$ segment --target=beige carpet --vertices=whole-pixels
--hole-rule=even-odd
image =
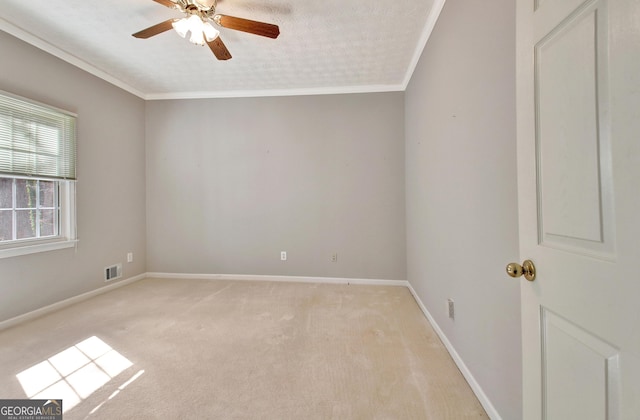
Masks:
[[[65,419],[472,419],[488,417],[406,288],[396,287],[288,283],[145,279],[16,327],[0,332],[0,398],[64,398]]]

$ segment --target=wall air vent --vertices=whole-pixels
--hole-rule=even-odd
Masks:
[[[104,271],[105,275],[105,281],[109,281],[120,278],[122,275],[122,264],[117,264],[112,266],[106,267]]]

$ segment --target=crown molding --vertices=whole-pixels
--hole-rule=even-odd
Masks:
[[[404,91],[403,85],[397,84],[395,85],[373,85],[353,86],[331,87],[313,88],[291,89],[255,90],[221,91],[198,92],[155,93],[146,95],[144,99],[151,100],[191,99],[228,98],[255,97],[297,96],[346,94],[365,93],[388,92]]]

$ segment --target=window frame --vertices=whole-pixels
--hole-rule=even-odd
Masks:
[[[56,182],[58,191],[57,235],[38,238],[15,239],[0,242],[0,259],[5,258],[73,247],[77,244],[76,207],[76,177],[75,173],[77,140],[76,125],[77,114],[0,90],[0,95],[5,99],[5,105],[11,109],[12,104],[8,105],[12,100],[16,101],[17,109],[24,114],[25,106],[33,105],[34,118],[33,122],[39,124],[38,108],[43,109],[43,112],[58,114],[66,118],[71,117],[72,137],[65,137],[73,143],[65,143],[65,147],[71,144],[73,149],[64,149],[64,153],[73,153],[70,157],[73,167],[72,173],[67,176],[68,172],[59,176],[57,172],[52,176],[43,174],[0,171],[0,177],[12,179],[43,180]],[[15,213],[17,203],[13,202],[13,209]],[[70,131],[66,131],[64,135],[68,135]]]
[[[51,179],[57,183],[58,193],[58,234],[54,236],[50,236],[39,238],[18,239],[0,242],[0,259],[5,258],[73,247],[78,243],[76,232],[75,181],[69,180]],[[37,179],[17,176],[0,175],[2,177],[12,179]]]

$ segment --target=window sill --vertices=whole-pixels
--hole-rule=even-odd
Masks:
[[[74,247],[79,240],[69,240],[60,238],[53,240],[14,246],[9,248],[0,248],[0,259],[30,254],[62,249]]]

